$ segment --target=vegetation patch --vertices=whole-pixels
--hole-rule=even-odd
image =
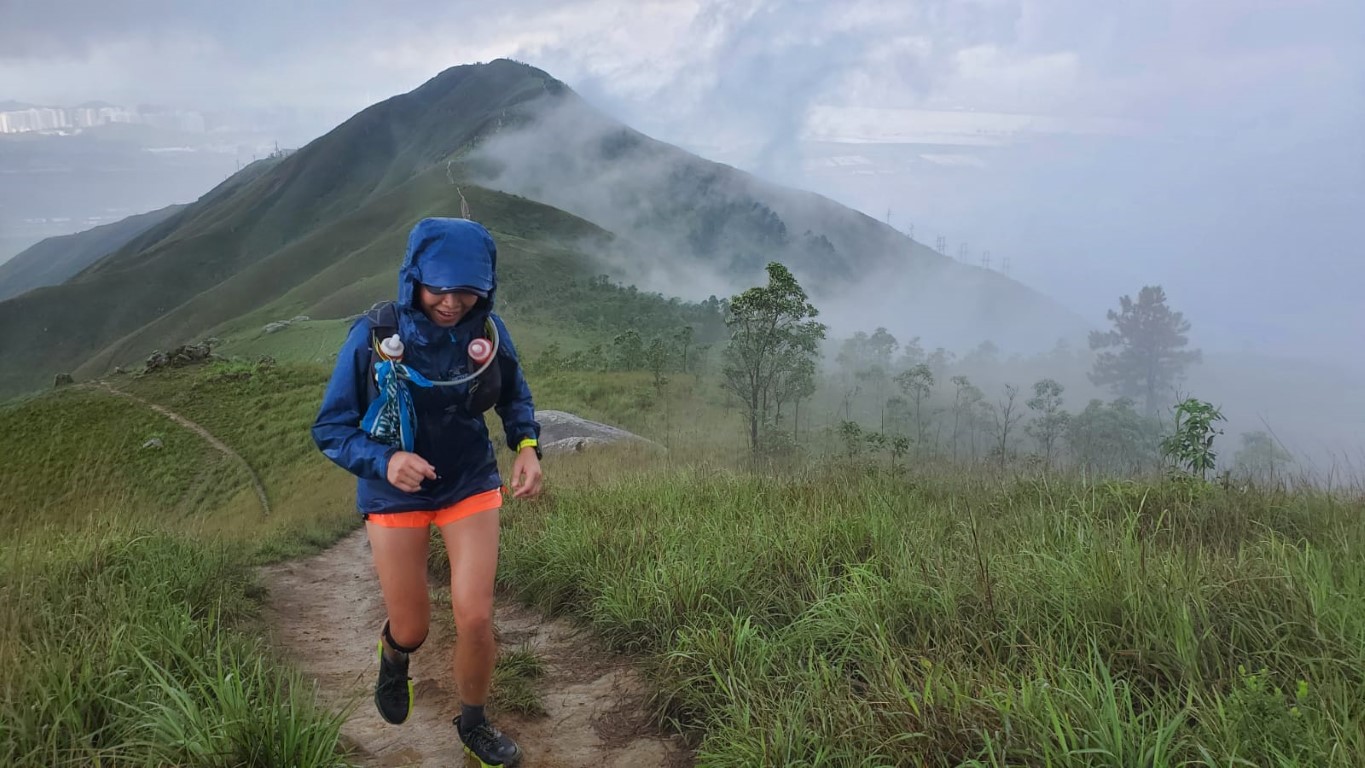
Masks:
[[[706,468],[644,471],[558,490],[546,503],[508,515],[502,584],[545,609],[589,621],[613,647],[645,655],[657,686],[659,712],[696,739],[699,765],[784,765],[1354,765],[1365,751],[1360,724],[1365,716],[1365,572],[1358,559],[1365,504],[1304,493],[1290,501],[1297,526],[1286,531],[1282,496],[1217,490],[1194,496],[1173,488],[924,476],[843,466],[802,477],[772,478]],[[575,458],[574,472],[611,458]]]
[[[21,547],[7,548],[0,570],[0,616],[4,630],[0,650],[0,763],[11,766],[162,765],[228,766],[344,766],[338,740],[343,714],[329,711],[315,700],[313,686],[276,665],[262,641],[243,631],[242,623],[254,612],[254,582],[244,560],[230,550],[142,528],[103,526],[71,535],[54,531]]]

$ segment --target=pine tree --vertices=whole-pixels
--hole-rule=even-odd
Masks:
[[[1117,350],[1100,352],[1089,377],[1093,384],[1110,387],[1117,396],[1141,399],[1148,415],[1155,415],[1160,406],[1163,394],[1175,384],[1187,366],[1203,359],[1199,350],[1186,350],[1190,325],[1181,312],[1174,312],[1167,306],[1164,291],[1160,286],[1143,286],[1135,303],[1128,295],[1121,298],[1119,311],[1110,310],[1106,315],[1115,328],[1107,332],[1092,331],[1088,340],[1091,350]]]

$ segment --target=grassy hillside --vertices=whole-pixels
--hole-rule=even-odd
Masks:
[[[212,448],[205,440],[151,409],[99,387],[69,388],[0,408],[0,434],[5,435],[9,459],[0,470],[0,508],[20,540],[29,532],[117,522],[150,523],[157,529],[210,537],[247,538],[273,551],[298,551],[313,539],[327,540],[349,521],[334,514],[346,508],[344,491],[323,496],[314,487],[306,504],[298,504],[296,494],[318,476],[315,452],[306,429],[299,433],[297,425],[310,421],[327,372],[323,367],[278,369],[225,365],[146,377],[119,376],[108,379],[112,387],[168,408],[203,426],[238,453],[258,472],[271,502],[272,514],[265,515],[242,465]],[[37,439],[19,440],[19,435],[35,435]],[[133,516],[119,519],[129,509]]]
[[[1186,482],[1089,480],[924,467],[892,469],[876,456],[848,462],[832,438],[808,442],[809,459],[779,474],[747,470],[740,425],[709,381],[679,375],[660,393],[646,374],[562,372],[532,377],[540,408],[562,408],[627,426],[671,447],[667,453],[623,449],[548,458],[549,488],[543,501],[508,505],[500,583],[529,602],[582,621],[615,647],[639,654],[658,693],[649,706],[695,741],[699,765],[1006,765],[1357,765],[1365,755],[1365,522],[1365,501],[1357,496],[1206,486]],[[159,622],[195,639],[215,625],[210,616],[176,624],[157,612],[241,597],[239,563],[308,550],[355,526],[351,480],[317,453],[306,434],[328,371],[327,365],[217,363],[163,373],[112,378],[112,385],[196,420],[241,454],[259,473],[272,499],[272,516],[264,519],[244,476],[179,427],[97,389],[67,389],[0,408],[0,431],[15,459],[0,465],[3,508],[12,528],[6,563],[27,563],[19,603],[65,633],[64,615],[85,616],[134,635]],[[226,560],[198,554],[193,572],[170,572],[180,539],[117,536],[109,527],[136,523],[144,531],[190,532],[199,547],[228,546]],[[84,696],[102,679],[151,681],[101,690],[108,700],[140,704],[163,683],[96,665],[76,679]],[[108,603],[107,612],[57,599],[73,569],[93,556],[108,564],[107,577],[82,595]],[[102,742],[92,732],[147,737],[128,721],[89,711],[69,724],[87,758]],[[9,680],[35,686],[33,633],[14,631],[1,651]],[[184,656],[152,657],[194,681],[190,658],[222,658],[227,668],[250,668],[243,650],[188,647]],[[298,333],[318,345],[340,325],[311,321],[249,343]],[[48,750],[32,717],[11,712],[25,749]],[[81,648],[105,649],[128,670],[143,669],[104,631]],[[220,738],[273,746],[290,740],[258,730]],[[264,698],[264,687],[253,693],[258,711],[309,706]],[[252,641],[231,600],[232,643]],[[88,535],[51,550],[51,535],[85,530]],[[322,713],[310,732],[327,741]],[[152,435],[165,441],[161,449],[140,447]],[[184,754],[170,762],[215,764]]]
[[[119,221],[74,234],[48,238],[32,246],[0,265],[0,301],[16,296],[37,287],[59,284],[95,262],[121,248],[136,236],[173,215],[185,206],[173,205],[158,210],[132,216]]]
[[[96,376],[117,365],[138,361],[154,348],[168,348],[203,336],[228,334],[301,315],[336,318],[356,314],[382,298],[392,298],[410,223],[426,215],[446,215],[459,210],[458,192],[435,169],[385,193],[329,226],[310,233],[240,271],[102,349],[75,369],[78,376]],[[500,241],[499,266],[502,279],[511,283],[519,276],[549,283],[571,274],[589,274],[584,256],[548,244],[552,241],[587,242],[606,235],[590,225],[554,209],[501,194],[472,188],[463,191],[467,200]]]

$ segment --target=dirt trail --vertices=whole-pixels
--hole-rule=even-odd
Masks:
[[[411,662],[417,702],[409,720],[401,726],[388,725],[376,713],[370,696],[377,671],[376,641],[385,613],[363,528],[319,555],[264,568],[263,575],[270,594],[266,618],[273,641],[306,675],[316,679],[322,698],[338,708],[355,703],[342,734],[365,766],[465,766],[450,720],[459,708],[450,671],[451,631],[435,612],[449,609],[449,605],[434,605],[431,635]],[[596,651],[585,634],[564,622],[544,619],[500,596],[495,612],[495,623],[503,648],[531,645],[546,663],[547,673],[539,682],[547,714],[535,718],[495,712],[496,723],[523,746],[525,768],[642,768],[691,765],[678,743],[650,728],[641,709],[642,685],[628,663]]]

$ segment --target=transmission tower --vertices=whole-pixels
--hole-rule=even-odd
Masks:
[[[1008,256],[1002,257],[1002,269],[1005,275],[1009,276],[1010,272],[1010,260]]]
[[[936,240],[936,251],[947,256],[947,240],[945,236],[939,235]]]
[[[983,267],[987,269],[991,269],[991,255],[989,250],[983,252],[982,263]]]
[[[969,257],[969,253],[968,244],[964,242],[959,245],[959,260],[965,262],[966,262]]]

